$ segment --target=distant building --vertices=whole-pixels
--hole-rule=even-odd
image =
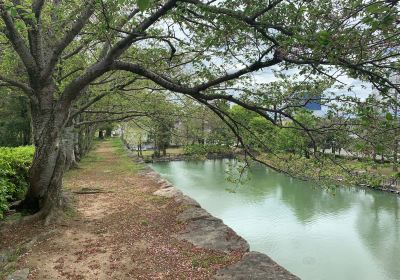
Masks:
[[[321,109],[321,96],[316,96],[310,97],[307,95],[303,98],[305,105],[304,107],[309,110],[316,111],[320,111]]]

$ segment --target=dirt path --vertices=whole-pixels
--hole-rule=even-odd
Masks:
[[[37,235],[42,237],[25,252],[21,251],[20,256],[16,256],[16,268],[29,268],[30,272],[29,279],[180,279],[209,279],[217,269],[237,261],[240,256],[196,248],[187,242],[174,239],[173,235],[181,231],[184,225],[176,222],[176,216],[183,211],[184,206],[177,203],[172,199],[153,196],[152,193],[159,188],[153,179],[140,175],[141,166],[127,157],[118,142],[114,140],[100,143],[94,151],[81,163],[80,168],[69,172],[64,181],[65,189],[78,193],[74,195],[73,209],[63,221],[50,227],[44,227],[40,225],[28,225],[8,226],[1,231],[0,249],[11,248],[30,240]],[[87,194],[93,190],[98,193]]]

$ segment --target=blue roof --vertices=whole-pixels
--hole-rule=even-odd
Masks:
[[[321,110],[321,104],[317,102],[313,101],[309,101],[311,102],[308,102],[305,106],[306,109],[313,110]]]
[[[309,110],[315,110],[313,111],[321,110],[321,97],[319,96],[314,96],[310,97],[306,95],[305,97],[304,95],[304,102],[307,102],[304,107]]]

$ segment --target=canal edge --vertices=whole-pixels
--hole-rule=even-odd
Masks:
[[[255,251],[251,251],[248,243],[244,238],[240,236],[220,219],[213,216],[208,212],[194,199],[184,194],[170,182],[162,178],[160,174],[155,171],[146,164],[146,168],[141,171],[141,175],[154,180],[160,188],[152,194],[154,195],[169,198],[186,206],[186,209],[178,215],[177,220],[186,224],[186,230],[174,236],[175,238],[187,241],[197,247],[205,249],[210,249],[228,253],[236,251],[241,251],[245,254],[238,262],[218,270],[211,279],[218,280],[238,279],[261,280],[298,280],[299,278],[273,260],[268,255]],[[145,163],[138,158],[135,158],[139,163]]]

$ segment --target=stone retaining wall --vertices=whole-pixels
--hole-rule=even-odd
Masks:
[[[148,167],[141,174],[157,181],[161,188],[154,193],[154,195],[171,198],[188,207],[176,218],[181,222],[187,223],[185,231],[175,236],[176,238],[187,241],[200,248],[211,249],[224,252],[240,251],[245,253],[243,257],[239,262],[218,271],[213,280],[226,280],[230,279],[237,280],[296,280],[300,279],[282,267],[266,255],[258,252],[250,251],[249,245],[247,241],[237,234],[220,219],[214,217],[204,209],[193,199],[185,195],[178,189],[165,179],[162,179],[160,175]]]
[[[161,162],[180,161],[193,160],[197,160],[199,159],[195,156],[188,155],[182,154],[177,154],[173,155],[169,154],[170,155],[160,157],[156,157],[148,156],[140,157],[142,158],[144,162],[148,163]],[[215,153],[211,153],[206,155],[204,159],[231,159],[235,158],[236,155],[232,153],[219,154]]]

